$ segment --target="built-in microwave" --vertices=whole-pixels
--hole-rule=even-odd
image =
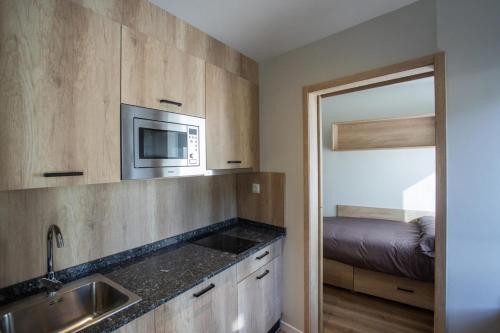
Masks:
[[[205,140],[205,120],[201,118],[129,105],[121,104],[121,169],[122,179],[146,179],[153,178],[204,175],[206,171]]]

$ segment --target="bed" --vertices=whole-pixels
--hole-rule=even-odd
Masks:
[[[325,283],[427,309],[432,310],[434,301],[434,219],[431,212],[423,212],[351,206],[337,206],[337,217],[325,217],[323,228],[323,265]]]

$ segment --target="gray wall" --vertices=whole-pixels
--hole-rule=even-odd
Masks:
[[[323,152],[323,216],[336,216],[336,205],[349,205],[431,211],[435,211],[435,148],[378,149],[374,150],[344,151],[332,151],[332,123],[346,121],[429,115],[434,113],[434,81],[432,77],[423,79],[335,96],[323,99],[321,103],[322,117]]]
[[[446,52],[446,66],[448,115],[447,128],[448,162],[447,299],[448,331],[453,333],[472,332],[500,332],[500,215],[499,211],[500,193],[500,0],[437,0],[438,47]]]
[[[431,0],[424,0],[411,5],[283,55],[269,60],[260,64],[260,94],[261,168],[265,171],[277,171],[286,173],[286,191],[285,216],[287,235],[284,251],[284,321],[300,330],[304,329],[304,225],[303,159],[302,86],[395,63],[437,52],[435,12],[435,2]]]

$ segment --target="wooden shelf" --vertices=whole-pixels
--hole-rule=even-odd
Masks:
[[[333,123],[332,126],[332,150],[337,151],[397,148],[420,147],[428,147],[435,146],[435,118],[433,114],[432,116],[424,116],[403,118],[383,119]]]

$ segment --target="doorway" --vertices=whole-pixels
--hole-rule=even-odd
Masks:
[[[321,168],[322,163],[321,140],[322,131],[321,126],[321,105],[320,100],[322,96],[326,96],[341,92],[357,91],[430,76],[434,77],[435,113],[436,205],[435,210],[436,217],[435,247],[434,332],[445,332],[445,245],[446,223],[445,205],[446,199],[446,162],[445,158],[446,138],[445,80],[444,75],[444,53],[440,53],[428,56],[346,77],[304,87],[303,91],[304,123],[304,174],[305,228],[304,232],[305,250],[305,314],[306,332],[322,332],[323,280],[323,208]]]

